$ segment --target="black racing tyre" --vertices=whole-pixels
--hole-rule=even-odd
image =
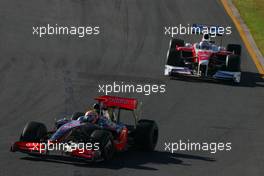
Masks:
[[[171,51],[169,52],[167,60],[166,65],[175,66],[181,67],[185,65],[183,59],[182,60],[181,55],[180,51],[173,50],[175,51]]]
[[[240,56],[241,54],[241,49],[242,51],[241,46],[242,45],[234,44],[228,44],[227,47],[227,51],[233,52],[234,54]]]
[[[184,40],[178,39],[171,39],[170,44],[170,50],[175,50],[177,45],[179,47],[185,46],[184,45]]]
[[[139,120],[137,126],[136,125],[135,137],[135,141],[136,147],[142,150],[147,151],[152,151],[155,149],[158,139],[159,132],[158,127],[155,121],[149,120]]]
[[[83,112],[74,112],[71,117],[71,120],[77,120],[80,116],[84,116],[86,114]]]
[[[95,143],[99,143],[99,150],[101,151],[101,155],[104,160],[104,161],[108,161],[112,159],[114,155],[115,151],[115,147],[114,146],[112,134],[108,131],[102,130],[94,130],[91,135],[92,142]]]
[[[229,55],[228,57],[227,55],[226,66],[226,70],[228,71],[239,72],[240,70],[240,56],[236,55]]]
[[[39,141],[45,137],[47,133],[47,129],[45,125],[42,123],[32,121],[32,122],[27,123],[24,128],[20,137],[20,141],[27,141],[29,142],[34,141],[38,142]]]

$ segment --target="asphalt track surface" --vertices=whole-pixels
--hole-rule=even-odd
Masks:
[[[138,0],[65,0],[28,1],[2,0],[0,4],[0,75],[0,104],[1,110],[0,131],[1,137],[0,154],[1,158],[0,171],[1,176],[45,175],[83,176],[90,175],[94,176],[99,175],[195,175],[256,176],[263,175],[264,160],[263,103],[264,95],[263,82],[258,77],[257,71],[253,62],[243,47],[242,60],[243,78],[240,86],[196,81],[171,80],[162,76],[169,38],[163,34],[163,26],[173,26],[183,24],[201,23],[227,25],[233,25],[219,1],[205,0],[166,0],[162,1]],[[60,160],[50,161],[43,161],[21,154],[8,152],[11,143],[17,139],[26,122],[33,120],[44,122],[50,127],[54,124],[54,119],[71,112],[83,110],[93,103],[93,97],[97,96],[98,83],[125,81],[131,83],[166,84],[166,93],[147,96],[140,94],[113,94],[123,96],[136,97],[143,102],[143,117],[157,120],[160,130],[160,136],[157,151],[150,153],[132,152],[120,154],[111,162],[107,164],[86,164]],[[82,39],[74,37],[52,37],[48,39],[41,39],[32,35],[32,26],[48,23],[67,25],[99,25],[101,29],[101,35]],[[212,141],[232,142],[232,150],[228,152],[219,152],[212,154],[205,152],[180,152],[173,154],[164,151],[164,142],[176,142],[181,139],[197,142]],[[226,39],[223,43],[242,43],[239,35],[234,28],[232,35]],[[181,37],[192,41],[199,40],[198,36],[184,36]]]

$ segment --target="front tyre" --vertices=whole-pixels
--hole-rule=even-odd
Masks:
[[[232,52],[236,55],[239,56],[241,55],[241,49],[242,51],[241,46],[242,45],[234,44],[228,44],[227,47],[227,51]]]
[[[240,70],[240,56],[236,55],[229,55],[228,57],[227,55],[226,66],[227,71],[238,72],[240,72],[241,68]]]
[[[103,130],[96,130],[91,134],[91,138],[93,142],[98,143],[99,143],[99,150],[101,151],[101,155],[104,160],[107,161],[111,160],[113,158],[115,151],[113,140],[112,134],[110,132]]]
[[[27,123],[23,130],[21,135],[20,137],[20,141],[25,141],[30,142],[35,141],[33,142],[41,141],[41,139],[42,139],[46,136],[47,132],[47,130],[46,126],[42,123],[32,121],[32,122]]]
[[[173,38],[172,40],[171,38],[170,45],[170,50],[175,51],[176,50],[176,46],[179,47],[183,47],[184,45],[184,40],[178,39]]]

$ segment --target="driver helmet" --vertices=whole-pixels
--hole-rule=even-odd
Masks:
[[[97,112],[90,110],[92,111],[87,111],[85,114],[83,121],[86,122],[95,124],[98,120],[99,118],[99,116]]]
[[[97,103],[96,102],[93,106],[93,109],[98,110],[100,109],[100,105]]]
[[[108,110],[108,108],[105,104],[101,103],[103,104],[95,103],[93,106],[93,108],[98,114],[103,115],[103,112]]]
[[[210,34],[205,33],[206,34],[203,34],[202,42],[203,41],[211,42],[210,41]]]

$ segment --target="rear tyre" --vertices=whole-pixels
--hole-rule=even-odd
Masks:
[[[41,141],[41,139],[42,139],[46,136],[47,132],[47,128],[46,127],[43,123],[35,122],[31,122],[27,123],[23,130],[21,135],[20,137],[20,141],[27,141],[29,142],[34,141],[38,142],[36,141]]]
[[[236,55],[240,56],[241,54],[241,45],[235,44],[228,44],[227,47],[227,51],[232,52]]]
[[[180,47],[184,46],[184,40],[178,39],[171,39],[170,44],[170,50],[174,51],[175,49],[176,51],[176,46]]]
[[[71,120],[77,120],[80,116],[84,116],[86,114],[83,112],[74,112],[71,117]]]
[[[111,160],[113,158],[115,151],[113,140],[112,134],[110,132],[103,130],[96,130],[91,134],[91,138],[94,143],[99,143],[99,150],[101,151],[101,155],[104,160],[107,161]]]
[[[227,55],[226,66],[227,71],[238,72],[240,72],[240,57],[236,55],[229,55],[228,57]]]
[[[147,151],[152,151],[155,149],[158,139],[158,133],[159,135],[158,127],[155,121],[149,120],[139,120],[138,123],[137,127],[136,125],[135,141],[136,147],[142,150]]]

